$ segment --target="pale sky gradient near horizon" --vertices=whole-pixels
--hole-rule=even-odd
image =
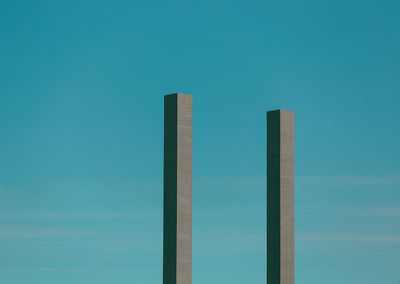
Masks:
[[[296,284],[400,284],[400,2],[396,0],[276,1],[103,1],[25,1],[0,0],[0,282],[6,284],[89,284],[162,283],[162,221],[163,95],[176,92],[192,94],[194,101],[193,220],[193,284],[221,284],[266,283],[266,111],[281,108],[295,111],[296,148]]]

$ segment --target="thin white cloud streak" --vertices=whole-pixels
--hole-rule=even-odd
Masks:
[[[79,228],[72,227],[68,228],[48,226],[7,225],[9,226],[0,226],[0,243],[4,243],[2,248],[0,244],[0,249],[4,249],[11,244],[15,248],[15,244],[22,243],[35,243],[38,250],[40,248],[47,249],[57,244],[63,244],[62,247],[69,244],[73,247],[84,247],[86,252],[93,252],[110,253],[131,251],[140,252],[158,252],[162,250],[161,244],[162,234],[162,229],[158,234],[137,230],[133,228],[122,230],[103,230]]]
[[[374,175],[376,176],[368,175],[324,175],[318,176],[296,175],[295,178],[296,183],[303,184],[337,184],[344,185],[342,184],[357,185],[400,185],[400,173],[395,175]],[[206,185],[208,186],[212,185],[220,187],[222,186],[242,188],[243,184],[247,187],[257,187],[266,185],[266,176],[260,176],[240,177],[234,176],[236,177],[213,177],[209,178],[201,177],[193,180],[200,186]]]
[[[50,267],[43,268],[37,267],[39,268],[0,268],[0,271],[7,272],[142,272],[155,273],[159,273],[162,271],[157,269],[133,268],[110,268],[96,269],[74,268],[48,268]]]
[[[400,224],[400,205],[395,205],[391,204],[386,206],[375,206],[366,204],[365,206],[355,205],[357,206],[344,206],[330,205],[329,207],[325,207],[321,208],[319,204],[312,204],[307,206],[302,205],[302,209],[299,209],[303,219],[304,216],[320,218],[341,219],[341,220],[345,219],[347,224],[351,221],[363,221],[365,224],[365,221],[369,220],[373,223],[378,224],[392,222],[395,227],[395,223]]]
[[[265,228],[254,228],[250,229],[234,228],[227,228],[225,229],[221,229],[204,231],[204,230],[198,233],[194,232],[194,242],[193,247],[194,251],[202,254],[219,255],[224,255],[248,253],[252,254],[265,253],[266,247],[266,232]]]
[[[373,207],[375,206],[355,207],[343,207],[335,208],[332,213],[336,215],[335,216],[339,215],[344,216],[347,218],[353,217],[362,218],[400,218],[400,204],[399,206]]]
[[[366,215],[370,214],[374,216],[383,217],[399,217],[400,219],[400,206],[398,207],[374,208],[368,209],[365,212]]]
[[[8,225],[6,226],[0,226],[0,239],[5,240],[14,241],[23,240],[21,239],[30,240],[57,241],[74,240],[81,240],[88,241],[92,244],[99,242],[103,243],[104,247],[108,244],[113,247],[118,247],[122,245],[127,247],[147,244],[153,240],[155,240],[155,236],[149,232],[141,232],[133,229],[125,230],[109,230],[83,229],[72,227],[68,228],[48,226],[13,225]]]
[[[14,226],[0,227],[0,239],[60,239],[92,239],[96,237],[111,237],[116,235],[116,233],[112,231],[81,230],[77,229],[70,229],[50,228],[38,226],[22,226],[16,225]]]
[[[110,220],[133,219],[162,219],[162,214],[157,214],[157,212],[119,212],[108,211],[104,212],[61,212],[32,212],[4,213],[0,214],[0,220],[21,220],[50,221],[77,220]]]
[[[395,176],[316,176],[312,177],[308,176],[300,176],[296,177],[296,182],[301,185],[372,185],[400,185],[400,174]]]
[[[208,191],[214,188],[218,189],[219,191],[240,192],[238,193],[253,194],[259,192],[260,188],[265,190],[266,184],[266,176],[249,176],[245,177],[235,176],[222,176],[218,177],[193,177],[193,185],[194,189],[203,191],[202,189]],[[247,190],[243,191],[244,187]]]
[[[74,268],[0,268],[0,271],[7,272],[28,272],[32,271],[37,272],[51,272],[55,271],[60,272],[83,272],[87,271],[86,269]]]
[[[389,244],[400,244],[400,234],[390,233],[370,233],[348,232],[319,232],[317,233],[313,233],[299,234],[298,236],[299,240],[311,241],[316,242],[333,242],[340,243],[338,242],[357,243],[383,244],[391,245]]]
[[[204,210],[205,209],[194,210],[193,213],[193,218],[196,219],[214,219],[217,217],[230,217],[237,216],[244,217],[249,218],[247,217],[255,216],[259,217],[266,218],[266,207],[250,207],[246,206],[246,210],[240,210],[240,211],[235,208],[224,209],[219,208],[215,208]]]

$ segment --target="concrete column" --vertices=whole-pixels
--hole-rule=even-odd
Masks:
[[[267,111],[267,284],[294,284],[294,112],[283,110]]]
[[[163,284],[192,284],[192,96],[184,94],[172,94],[164,96],[164,230],[163,263]]]

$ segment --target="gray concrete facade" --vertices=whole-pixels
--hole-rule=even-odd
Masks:
[[[164,232],[163,255],[163,284],[192,284],[192,96],[184,94],[172,94],[164,96]]]
[[[294,112],[285,110],[276,110],[267,112],[267,284],[294,284],[294,222]]]

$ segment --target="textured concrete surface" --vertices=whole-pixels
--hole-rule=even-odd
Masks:
[[[192,284],[192,96],[184,94],[172,94],[164,97],[164,235],[163,280],[164,284]]]
[[[267,218],[267,284],[294,284],[294,113],[290,111],[281,110],[267,112]]]

